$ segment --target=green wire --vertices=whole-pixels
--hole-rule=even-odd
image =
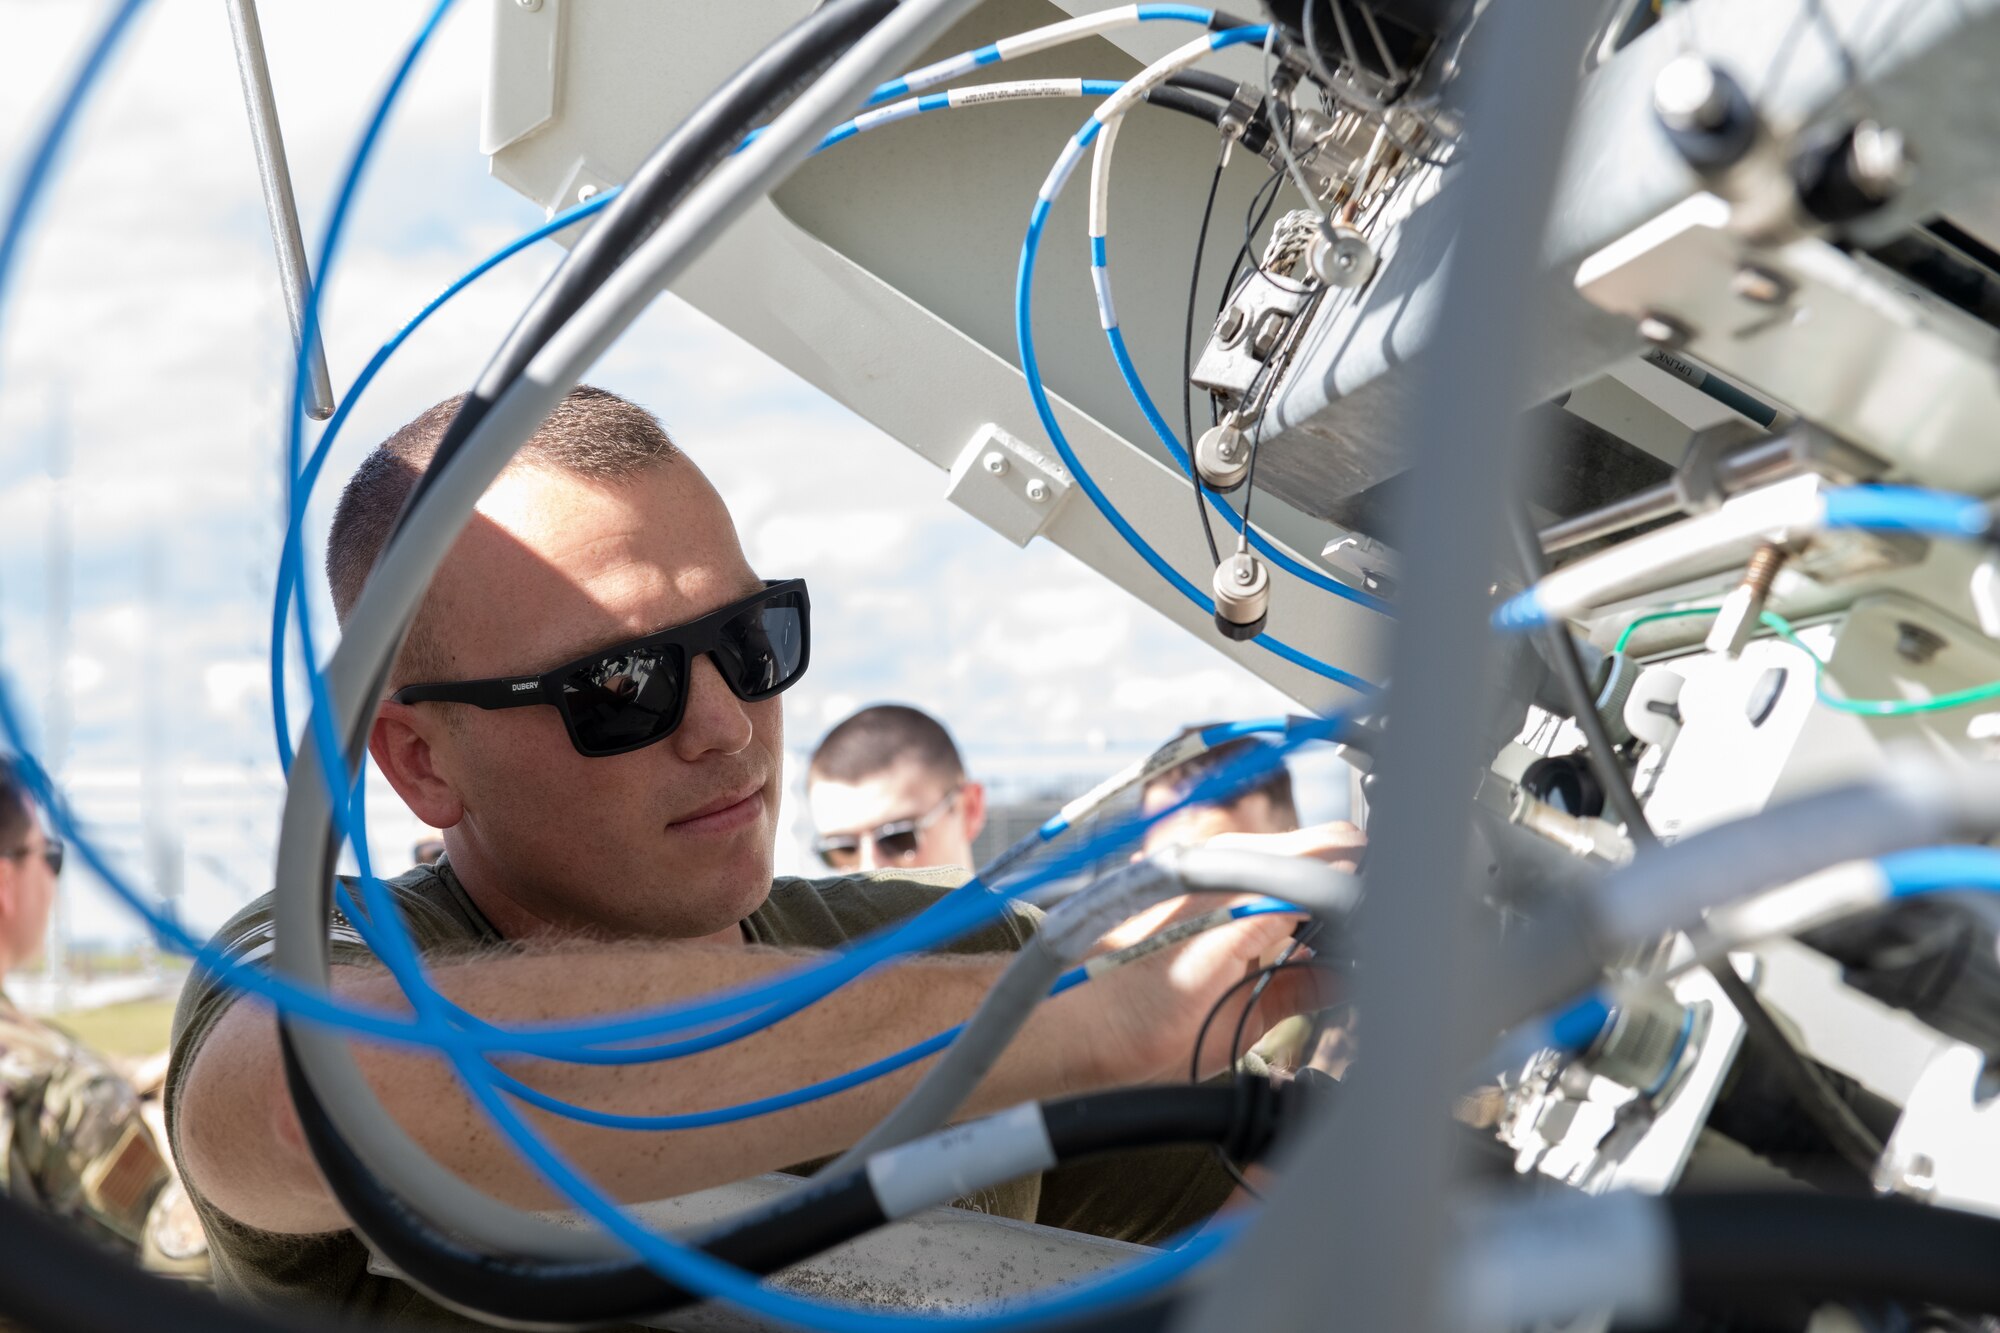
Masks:
[[[1866,699],[1856,700],[1829,695],[1824,687],[1827,664],[1798,638],[1792,625],[1782,617],[1767,611],[1760,616],[1761,623],[1776,634],[1779,639],[1802,652],[1815,664],[1815,692],[1820,703],[1834,711],[1857,716],[1894,717],[1948,710],[2000,697],[2000,682],[1993,682],[1921,700]],[[1717,614],[1719,607],[1699,607],[1653,612],[1636,618],[1625,627],[1614,644],[1613,653],[1622,654],[1637,630],[1648,624],[1673,619]]]

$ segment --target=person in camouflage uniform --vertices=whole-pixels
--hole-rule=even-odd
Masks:
[[[57,1029],[21,1012],[0,988],[0,1190],[63,1217],[95,1241],[167,1276],[206,1280],[209,1254],[200,1226],[142,1115],[141,1100],[134,1088],[90,1050]],[[9,969],[34,957],[46,929],[62,863],[62,846],[43,831],[32,801],[10,768],[0,758],[0,985]]]

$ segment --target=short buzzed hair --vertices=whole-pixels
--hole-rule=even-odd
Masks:
[[[1154,777],[1144,784],[1142,799],[1163,791],[1177,801],[1194,788],[1202,778],[1266,743],[1251,737],[1238,737],[1211,748]],[[1296,824],[1298,817],[1292,779],[1288,770],[1281,761],[1264,777],[1230,801],[1217,804],[1232,805],[1254,794],[1264,794],[1278,812]],[[1185,728],[1176,739],[1204,731],[1215,725],[1211,723]]]
[[[390,436],[364,459],[344,488],[333,516],[325,566],[336,613],[343,624],[359,599],[368,576],[387,543],[398,516],[467,396],[460,394],[436,404]],[[680,455],[658,419],[644,409],[607,390],[580,385],[569,392],[516,455],[513,465],[532,466],[590,481],[615,482],[629,479]],[[435,659],[433,650],[419,623],[400,661],[409,670]]]
[[[33,802],[25,782],[11,761],[0,755],[0,851],[14,851],[26,838],[33,822]]]
[[[850,784],[863,782],[906,760],[914,761],[927,771],[950,782],[962,781],[965,775],[961,756],[947,729],[932,716],[916,708],[898,704],[881,704],[864,708],[834,727],[821,741],[809,764],[810,777]]]

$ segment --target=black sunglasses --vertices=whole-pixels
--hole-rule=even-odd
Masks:
[[[61,839],[51,837],[46,839],[44,847],[37,849],[22,848],[0,854],[0,858],[15,860],[24,860],[29,857],[38,854],[43,858],[52,876],[60,877],[65,861],[65,846]]]
[[[943,818],[963,792],[964,783],[952,788],[928,810],[918,815],[886,823],[867,830],[817,836],[814,841],[814,850],[829,868],[844,874],[859,866],[862,844],[873,843],[879,860],[892,864],[902,864],[917,853],[922,833]]]
[[[769,581],[763,590],[694,621],[605,648],[540,675],[405,686],[390,697],[397,703],[461,702],[488,710],[547,704],[560,710],[575,750],[587,757],[606,757],[640,748],[671,735],[683,719],[694,659],[706,653],[731,691],[744,702],[758,702],[781,693],[803,676],[809,657],[809,605],[804,579]]]

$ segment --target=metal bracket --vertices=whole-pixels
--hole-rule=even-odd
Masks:
[[[995,424],[986,423],[975,432],[952,465],[946,498],[1015,544],[1022,546],[1044,531],[1071,494],[1073,477],[1058,461],[1014,437]]]
[[[1285,333],[1311,294],[1271,280],[1260,271],[1253,271],[1221,314],[1190,378],[1197,387],[1234,398],[1249,392],[1266,362],[1282,344]]]

